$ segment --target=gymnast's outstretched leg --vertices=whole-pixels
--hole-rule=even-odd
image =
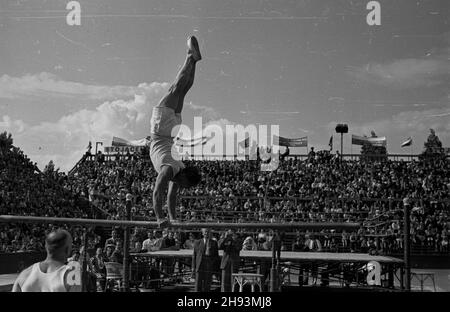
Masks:
[[[198,43],[195,37],[188,37],[188,49],[186,58],[184,63],[178,73],[174,81],[170,87],[167,94],[161,100],[157,106],[164,107],[168,107],[174,109],[176,114],[180,114],[182,110],[185,96],[192,86],[194,81],[196,64],[201,58]]]

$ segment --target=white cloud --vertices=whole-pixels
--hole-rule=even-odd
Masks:
[[[30,96],[37,97],[77,97],[75,98],[84,97],[93,100],[110,100],[128,98],[133,98],[135,94],[140,92],[140,87],[144,88],[148,86],[144,84],[137,87],[129,86],[112,86],[88,85],[81,83],[63,80],[54,74],[44,72],[37,74],[27,74],[21,77],[12,77],[8,75],[4,75],[0,77],[0,98],[12,99],[30,97]]]
[[[89,142],[103,141],[105,145],[109,145],[113,135],[121,137],[134,139],[144,137],[148,135],[150,116],[152,107],[159,101],[167,87],[168,83],[144,83],[134,88],[136,92],[133,99],[122,99],[104,102],[93,109],[83,109],[71,114],[64,115],[55,122],[42,122],[37,125],[28,125],[20,120],[13,120],[6,115],[0,123],[0,126],[13,134],[14,144],[24,150],[26,154],[42,168],[51,160],[64,171],[69,170],[84,153]]]
[[[198,116],[200,113],[200,115],[205,121],[209,122],[213,122],[219,118],[219,114],[214,108],[206,106],[195,104],[191,102],[185,103],[185,104],[189,109],[193,111],[194,114]]]
[[[9,131],[11,131],[15,133],[22,133],[24,130],[26,126],[26,124],[21,120],[12,120],[9,115],[5,115],[0,121],[0,129],[9,129]]]

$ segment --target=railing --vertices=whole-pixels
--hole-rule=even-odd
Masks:
[[[86,154],[85,153],[82,157],[68,173],[68,175],[71,175],[75,173],[78,168],[85,160],[89,158],[90,157]]]

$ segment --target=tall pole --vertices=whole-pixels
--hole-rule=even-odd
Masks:
[[[270,271],[270,285],[269,283],[270,288],[269,291],[271,292],[275,292],[279,291],[279,263],[281,247],[281,239],[279,235],[278,231],[274,231],[274,235],[272,238],[272,265]]]
[[[122,291],[127,292],[129,291],[129,280],[130,276],[129,275],[130,272],[129,267],[130,269],[129,260],[129,227],[125,227],[124,234],[124,242],[123,269],[123,287]],[[131,219],[131,209],[132,203],[131,198],[131,194],[127,194],[126,203],[126,220],[130,221]]]
[[[343,134],[341,131],[341,162],[343,158]]]
[[[410,291],[411,289],[411,285],[410,262],[410,202],[409,198],[405,198],[403,201],[404,205],[404,254],[405,276],[405,285],[406,291]]]
[[[270,282],[269,287],[270,287],[269,291],[271,292],[275,292],[277,287],[277,279],[276,260],[276,254],[275,245],[273,241],[272,242],[272,263],[270,271]]]

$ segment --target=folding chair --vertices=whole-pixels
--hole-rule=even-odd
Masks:
[[[123,276],[123,266],[121,263],[113,262],[105,262],[106,272],[106,285],[105,290],[109,288],[112,283],[113,285],[117,283],[119,290],[122,288]]]

